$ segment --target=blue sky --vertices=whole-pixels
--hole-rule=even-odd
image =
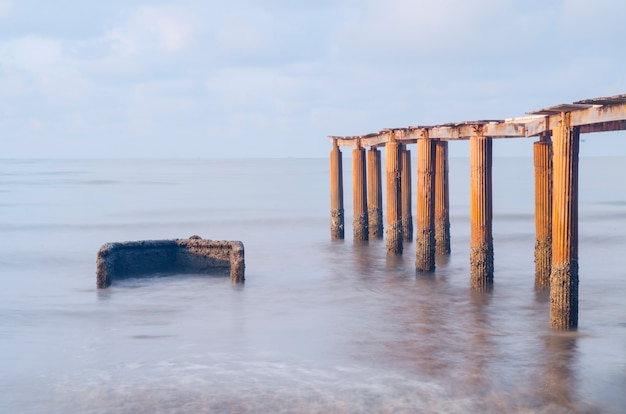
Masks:
[[[523,116],[527,111],[586,98],[626,93],[625,2],[621,0],[437,0],[320,0],[304,2],[285,0],[194,0],[168,1],[0,0],[0,157],[326,157],[330,148],[326,135],[355,135],[392,127]],[[581,155],[626,154],[626,134],[609,133],[587,138],[581,145]],[[529,141],[499,143],[493,149],[499,155],[532,155]],[[451,146],[451,153],[463,155],[466,145]]]

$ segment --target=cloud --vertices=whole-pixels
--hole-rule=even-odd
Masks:
[[[0,0],[0,24],[5,29],[0,38],[0,88],[7,99],[0,101],[0,135],[24,138],[33,131],[73,144],[58,151],[84,155],[97,150],[101,156],[116,156],[120,148],[138,155],[236,156],[241,155],[326,155],[326,134],[362,134],[388,127],[519,116],[528,110],[582,98],[626,92],[625,58],[616,52],[626,29],[618,20],[626,10],[618,1],[599,0],[598,4],[571,0],[478,0],[471,2],[456,0],[322,0],[314,2],[235,0],[228,2],[185,0],[174,3],[160,0],[99,2],[94,8],[74,0],[63,0],[69,5],[76,5],[69,14],[55,15],[56,7],[33,0],[13,2],[10,19],[1,20],[8,1]],[[224,137],[238,143],[237,147],[223,141]],[[603,22],[610,22],[610,27],[601,31]],[[21,153],[29,153],[29,146],[22,146]]]
[[[61,42],[55,39],[43,38],[29,36],[0,42],[0,52],[3,64],[12,66],[33,73],[46,73],[50,66],[58,66],[62,59],[62,46]]]
[[[29,36],[0,42],[0,56],[5,74],[0,81],[7,84],[5,91],[11,91],[16,95],[27,93],[43,94],[45,98],[59,103],[67,100],[81,97],[89,87],[88,83],[80,73],[74,62],[65,55],[62,42],[54,39]]]
[[[105,37],[109,42],[113,52],[121,56],[129,56],[151,52],[161,52],[174,53],[186,50],[192,45],[194,37],[195,20],[187,9],[181,6],[143,6],[136,8],[123,23],[107,31]]]
[[[265,55],[272,53],[273,36],[272,29],[275,23],[272,15],[262,11],[255,13],[245,12],[229,14],[222,19],[217,35],[217,40],[221,54],[238,58],[261,58]]]
[[[359,8],[354,5],[343,10],[344,25],[339,26],[337,54],[372,54],[382,58],[392,55],[397,56],[417,53],[441,51],[446,53],[457,52],[470,45],[479,37],[480,29],[491,23],[507,3],[497,0],[478,0],[471,2],[461,2],[453,0],[425,1],[403,0],[390,0],[383,2],[375,0],[365,0]]]
[[[12,4],[10,0],[0,0],[0,19],[2,19],[8,17],[11,13],[13,5]]]

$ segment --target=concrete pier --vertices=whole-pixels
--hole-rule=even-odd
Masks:
[[[433,272],[435,268],[435,173],[435,141],[430,139],[417,139],[417,200],[416,263],[415,261],[416,270],[422,272]]]
[[[352,151],[353,197],[353,237],[355,241],[368,241],[368,230],[367,188],[366,159],[365,150],[359,145]]]
[[[401,184],[402,160],[400,148],[400,144],[392,137],[386,144],[385,148],[386,154],[386,182],[387,204],[386,248],[388,254],[397,255],[403,252],[402,224],[401,197]]]
[[[330,225],[331,229],[331,239],[335,240],[344,239],[344,214],[343,191],[342,155],[336,140],[333,140],[333,145],[330,154],[330,171],[331,213],[330,211],[331,221]]]
[[[398,255],[403,252],[403,240],[411,240],[410,156],[406,146],[416,143],[418,147],[416,222],[416,270],[427,272],[434,271],[433,253],[442,255],[451,254],[448,167],[448,146],[451,141],[470,140],[470,258],[469,263],[470,283],[473,293],[492,290],[494,280],[494,266],[492,170],[492,139],[524,139],[540,137],[533,145],[535,185],[535,287],[539,291],[550,288],[550,325],[557,330],[577,329],[578,321],[578,156],[580,134],[626,130],[626,93],[561,104],[526,113],[516,118],[455,122],[399,128],[385,128],[373,133],[350,136],[329,136],[333,146],[331,153],[331,235],[333,239],[343,238],[343,197],[340,147],[371,147],[367,155],[368,231],[370,239],[382,237],[382,203],[380,153],[377,148],[385,146],[386,162],[386,247],[388,254]],[[355,198],[355,240],[362,234],[362,200]],[[363,184],[355,177],[354,185],[361,193]],[[357,159],[362,160],[362,154],[359,150]],[[353,169],[360,171],[360,164]]]
[[[402,208],[401,206],[402,216],[402,233],[404,242],[411,242],[413,239],[413,227],[412,204],[412,182],[411,177],[412,173],[411,168],[411,153],[409,149],[407,149],[406,145],[402,145],[401,156],[402,154],[402,165],[401,186]]]
[[[493,284],[494,260],[492,229],[492,138],[476,135],[470,138],[470,179],[471,183],[470,220],[471,231],[470,262],[470,279],[471,287],[476,290],[487,291],[491,289]]]
[[[372,147],[367,154],[367,165],[368,205],[368,223],[369,239],[382,239],[384,235],[383,232],[383,218],[382,185],[381,162],[381,153],[376,147]]]
[[[552,256],[550,282],[550,317],[551,327],[560,330],[576,329],[578,322],[578,179],[579,127],[571,126],[571,113],[562,113],[560,123],[552,130],[553,140],[553,165]]]
[[[435,248],[436,254],[443,255],[450,254],[451,250],[450,233],[449,198],[448,167],[448,141],[437,140],[435,143],[435,233]]]
[[[539,289],[545,289],[549,287],[551,263],[552,233],[552,146],[549,134],[545,133],[540,141],[533,143],[534,155],[535,187],[535,222],[536,236],[534,256],[535,258],[535,286]]]

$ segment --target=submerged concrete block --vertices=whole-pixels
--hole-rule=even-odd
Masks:
[[[127,278],[160,273],[216,273],[230,271],[231,282],[238,283],[244,282],[244,247],[241,241],[223,241],[205,240],[196,235],[187,239],[155,240],[118,242],[104,244],[99,250],[97,256],[97,288],[103,289],[108,287],[113,279]]]

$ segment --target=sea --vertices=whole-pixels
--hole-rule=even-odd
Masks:
[[[469,159],[461,157],[450,158],[451,255],[438,257],[434,274],[415,272],[415,243],[405,243],[402,256],[387,256],[384,239],[355,244],[352,239],[351,161],[344,153],[345,241],[330,240],[329,159],[232,159],[0,160],[0,413],[623,413],[626,408],[626,157],[581,157],[579,198],[579,328],[564,333],[549,328],[549,294],[534,289],[534,213],[533,160],[528,157],[493,158],[493,190],[495,271],[493,292],[479,293],[469,289]],[[185,238],[194,235],[213,240],[240,240],[245,246],[245,285],[232,285],[226,275],[166,274],[114,281],[108,289],[96,289],[96,253],[107,242]]]

